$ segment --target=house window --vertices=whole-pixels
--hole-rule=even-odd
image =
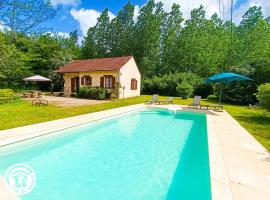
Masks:
[[[134,77],[132,80],[131,78],[131,90],[137,90],[137,81]]]
[[[92,78],[89,76],[84,76],[85,81],[85,85],[92,85]]]
[[[113,84],[113,77],[111,76],[105,76],[104,82],[105,84],[104,83],[105,87],[106,88],[112,88]]]
[[[85,76],[81,77],[81,85],[92,85],[92,77],[91,77],[87,75],[88,76]]]

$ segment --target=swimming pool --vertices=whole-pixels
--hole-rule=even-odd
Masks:
[[[0,175],[4,174],[8,167],[16,163],[27,163],[35,170],[37,178],[36,186],[32,192],[20,198],[24,200],[47,199],[54,200],[58,199],[105,200],[175,200],[180,199],[189,200],[207,200],[211,199],[206,119],[206,114],[187,112],[174,113],[161,109],[144,109],[116,117],[64,130],[58,133],[14,145],[0,151]]]

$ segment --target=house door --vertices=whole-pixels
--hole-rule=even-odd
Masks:
[[[75,92],[75,78],[71,78],[71,92]]]
[[[75,77],[76,83],[76,90],[77,92],[80,88],[80,78],[79,77]]]

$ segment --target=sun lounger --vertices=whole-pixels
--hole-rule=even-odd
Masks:
[[[158,94],[154,94],[152,98],[152,100],[146,100],[145,104],[151,104],[159,102],[158,101]]]
[[[197,108],[195,109],[200,108],[198,107],[202,104],[200,104],[201,98],[201,96],[194,96],[193,103],[188,105],[189,108]]]
[[[173,101],[174,97],[170,97],[166,100],[160,100],[156,102],[159,103],[169,103],[167,104],[172,103],[173,103]]]

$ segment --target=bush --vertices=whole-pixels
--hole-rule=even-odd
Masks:
[[[212,95],[208,95],[207,99],[210,99],[208,100],[213,99],[217,100],[219,98],[215,95],[211,94]]]
[[[200,84],[199,86],[195,88],[194,95],[201,96],[202,98],[206,98],[207,97],[211,94],[213,94],[213,86],[210,84]]]
[[[0,89],[0,103],[4,103],[12,101],[14,97],[14,91],[11,89]]]
[[[176,88],[176,89],[178,96],[183,97],[181,98],[186,99],[188,98],[192,95],[193,91],[193,87],[189,84],[187,82],[183,82],[183,83],[178,84]]]
[[[106,91],[104,88],[96,87],[82,87],[77,93],[77,97],[82,98],[87,98],[92,99],[101,100],[105,99],[105,95]]]
[[[110,99],[111,97],[112,91],[110,90],[105,90],[105,97],[106,99]]]
[[[260,105],[268,109],[270,109],[270,83],[265,83],[267,84],[263,84],[258,87],[257,99],[259,100]]]
[[[255,86],[254,82],[248,81],[240,81],[238,82],[234,82],[228,85],[223,84],[222,98],[222,102],[225,102],[239,104],[254,104],[256,101],[256,96],[253,94],[256,93],[256,84]],[[219,92],[219,90],[216,91]],[[219,96],[219,94],[216,95]]]
[[[177,85],[183,82],[186,82],[194,88],[198,87],[202,82],[202,79],[196,75],[195,75],[191,73],[177,73],[175,74],[171,74],[165,75],[161,77],[154,77],[150,79],[147,79],[143,80],[142,89],[143,93],[146,94],[153,94],[157,93],[161,95],[170,96],[177,96],[177,92],[176,89]]]

